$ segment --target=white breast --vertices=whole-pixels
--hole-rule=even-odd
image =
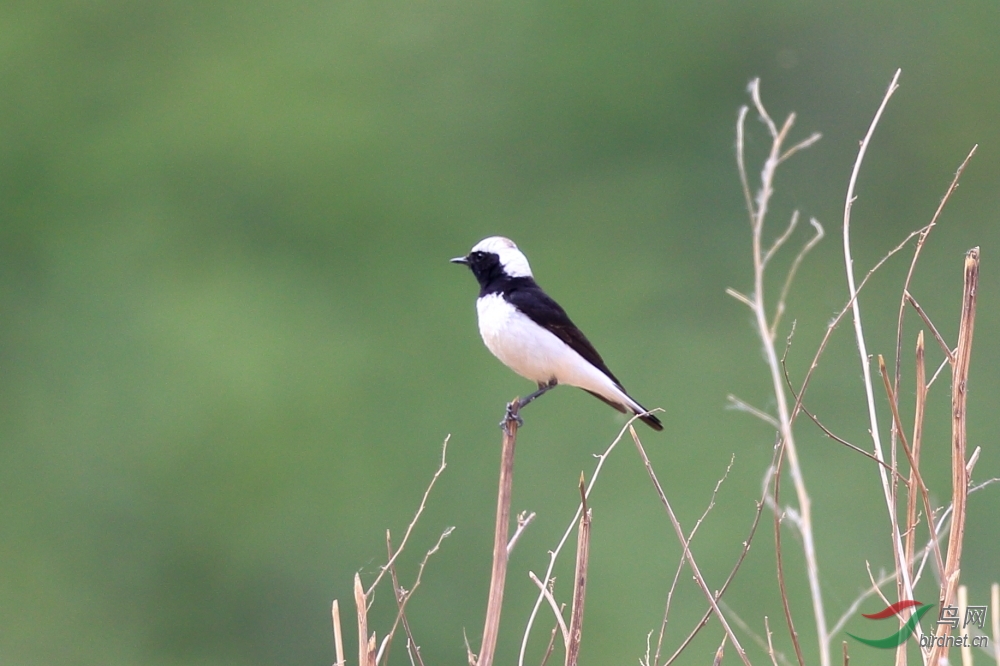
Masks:
[[[536,323],[509,303],[499,294],[490,294],[478,299],[477,306],[480,333],[488,349],[506,365],[523,377],[538,383],[546,383],[555,378],[560,384],[566,384],[590,390],[622,404],[633,403],[610,379],[557,337]]]

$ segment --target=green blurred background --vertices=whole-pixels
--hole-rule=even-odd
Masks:
[[[683,524],[692,526],[734,453],[736,463],[693,547],[710,586],[721,586],[746,536],[774,438],[768,426],[724,407],[727,392],[772,411],[767,373],[745,307],[724,295],[725,286],[750,291],[749,233],[734,163],[734,123],[749,80],[760,75],[765,102],[778,120],[797,111],[796,138],[820,130],[825,138],[779,173],[771,226],[776,234],[795,207],[825,223],[829,235],[800,270],[780,336],[798,320],[789,369],[800,378],[826,325],[846,299],[838,225],[856,148],[896,67],[904,72],[862,169],[852,233],[858,275],[931,215],[959,163],[975,142],[981,146],[923,255],[912,291],[950,341],[955,341],[964,251],[981,244],[983,265],[970,392],[970,445],[984,447],[973,478],[999,475],[997,257],[1000,155],[1000,10],[995,2],[695,3],[45,2],[0,4],[0,662],[6,664],[328,664],[334,661],[329,603],[341,599],[350,656],[356,656],[350,597],[353,573],[370,583],[385,557],[385,528],[400,539],[451,433],[448,466],[399,566],[404,586],[411,585],[419,559],[447,525],[458,527],[430,563],[408,614],[427,663],[464,663],[463,628],[478,647],[488,581],[501,413],[505,401],[532,388],[487,354],[475,328],[473,276],[446,261],[489,234],[510,235],[528,255],[539,282],[567,308],[640,402],[664,409],[665,433],[640,433]],[[630,442],[611,457],[592,498],[596,518],[582,663],[635,663],[658,621],[680,551]],[[512,557],[498,659],[512,664],[535,592],[526,572],[541,573],[577,502],[576,482],[624,423],[621,416],[582,392],[563,388],[530,407],[520,438],[513,508],[539,514]],[[835,620],[867,582],[866,570],[892,566],[876,468],[801,422],[799,450],[813,499],[827,616]],[[848,325],[836,333],[807,402],[838,435],[869,446],[860,371]],[[727,602],[760,634],[768,614],[780,649],[791,654],[776,590],[771,525],[765,522]],[[990,583],[999,578],[998,489],[971,497],[963,573],[973,603],[987,603]],[[893,355],[896,309],[909,255],[905,252],[873,280],[863,298],[870,352]],[[932,390],[923,472],[937,504],[950,494],[947,375]],[[790,597],[807,654],[816,659],[799,541],[785,532]],[[705,604],[685,573],[667,632],[672,650]],[[681,662],[708,663],[722,634],[713,622]],[[905,334],[904,420],[911,420],[913,316]],[[383,587],[371,612],[380,637],[393,618],[391,593]],[[769,142],[752,113],[748,149],[755,173]],[[543,612],[528,656],[537,664],[552,622]],[[778,287],[791,253],[776,262],[771,288]],[[571,548],[556,593],[566,601]],[[856,618],[847,630],[874,636],[875,630]],[[741,632],[756,662],[764,654]],[[392,661],[407,663],[399,640]]]

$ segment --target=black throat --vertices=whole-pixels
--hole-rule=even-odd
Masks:
[[[515,290],[533,287],[537,288],[537,285],[532,277],[511,277],[504,270],[498,256],[494,253],[476,252],[467,257],[468,264],[480,286],[479,297],[494,294],[506,295]]]

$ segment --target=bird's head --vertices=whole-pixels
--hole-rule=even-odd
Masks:
[[[525,256],[510,239],[499,236],[494,236],[485,239],[476,244],[466,256],[453,258],[450,262],[468,265],[481,285],[485,285],[498,278],[507,277],[511,278],[532,277],[532,272]]]

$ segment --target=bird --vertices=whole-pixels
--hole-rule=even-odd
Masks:
[[[588,339],[570,319],[564,309],[536,283],[527,259],[512,240],[500,235],[482,239],[464,256],[453,258],[450,262],[468,266],[480,285],[480,291],[476,302],[480,335],[489,351],[514,372],[536,383],[539,390],[517,401],[520,408],[559,384],[571,385],[584,390],[623,413],[631,412],[654,430],[664,430],[661,421],[630,396]]]

